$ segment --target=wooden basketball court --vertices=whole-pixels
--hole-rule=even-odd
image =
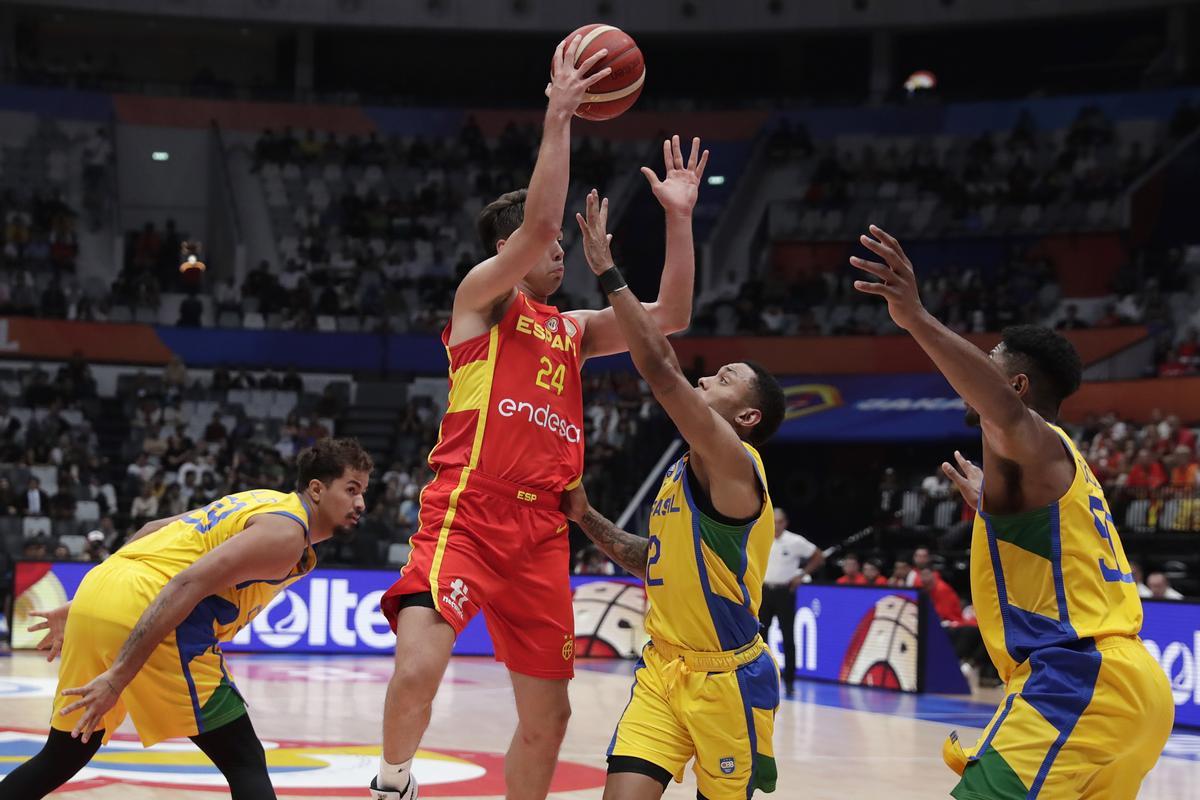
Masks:
[[[884,798],[891,800],[945,797],[955,781],[940,759],[941,741],[952,727],[969,735],[987,722],[996,695],[968,700],[935,696],[914,697],[864,689],[800,683],[795,701],[785,701],[777,719],[776,752],[781,779],[776,798]],[[391,662],[384,657],[234,656],[229,659],[235,679],[251,705],[253,723],[268,746],[274,782],[280,797],[361,798],[377,764],[380,714]],[[503,795],[502,756],[516,719],[505,670],[490,659],[454,659],[435,708],[433,722],[417,765],[422,797],[470,798]],[[86,800],[139,800],[219,797],[225,790],[220,775],[189,743],[166,743],[145,751],[136,741],[114,741],[61,795]],[[602,793],[604,754],[615,723],[628,699],[632,666],[629,662],[582,661],[571,690],[574,712],[552,798],[598,800]],[[33,653],[21,653],[0,660],[0,773],[8,771],[38,749],[44,737],[57,668]],[[1147,800],[1200,800],[1200,737],[1178,732],[1139,795]],[[695,798],[691,777],[682,786],[671,785],[666,798]]]

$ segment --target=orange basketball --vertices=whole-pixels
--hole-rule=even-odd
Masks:
[[[601,24],[588,24],[567,35],[565,42],[567,47],[576,35],[583,37],[576,59],[577,65],[601,49],[608,49],[608,55],[594,66],[589,75],[608,67],[612,68],[612,74],[593,86],[576,112],[577,116],[590,120],[606,120],[615,118],[630,108],[640,95],[645,79],[645,66],[642,54],[634,41],[630,36],[614,26]]]

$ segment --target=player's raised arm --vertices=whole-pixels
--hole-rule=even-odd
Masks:
[[[69,696],[79,695],[80,699],[63,708],[60,714],[65,717],[83,706],[87,709],[75,726],[72,736],[86,741],[157,646],[186,619],[204,598],[248,580],[280,578],[288,574],[302,556],[306,543],[303,526],[290,518],[275,514],[262,514],[251,519],[244,532],[224,542],[171,579],[141,616],[109,669],[84,686],[65,689],[62,694]]]
[[[662,332],[668,334],[684,330],[690,325],[695,281],[695,256],[692,221],[699,188],[710,153],[701,149],[699,138],[693,138],[689,157],[685,163],[678,135],[663,141],[665,178],[661,181],[652,169],[643,166],[641,170],[664,210],[666,227],[665,259],[657,300],[643,304]],[[584,358],[622,352],[628,348],[610,308],[597,311],[571,312],[585,326],[581,351]],[[605,203],[601,211],[606,223],[607,207]]]
[[[606,232],[601,211],[605,204],[594,193],[588,198],[587,217],[576,215],[585,239],[585,252],[591,269],[599,277],[608,297],[615,320],[636,367],[691,449],[691,458],[708,474],[711,500],[723,514],[734,517],[750,517],[760,512],[762,495],[754,467],[734,427],[712,409],[685,377],[672,347],[649,312],[625,284],[613,262],[609,248],[611,235]],[[728,365],[712,379],[721,382],[747,379]],[[754,419],[737,420],[739,424],[755,425],[759,411],[749,410]]]
[[[896,238],[872,224],[871,236],[863,235],[859,239],[864,246],[884,259],[883,263],[855,257],[849,259],[853,266],[875,277],[878,281],[856,280],[853,287],[861,292],[885,298],[892,320],[913,337],[964,401],[978,412],[987,442],[1001,458],[1020,463],[1043,458],[1051,446],[1062,453],[1057,436],[1022,400],[1021,394],[1029,389],[1028,376],[1018,375],[1010,380],[981,350],[945,326],[923,307],[913,267]]]
[[[609,67],[589,76],[588,72],[607,55],[607,50],[601,49],[580,64],[575,64],[582,37],[577,36],[569,42],[560,43],[553,58],[551,80],[546,90],[549,100],[544,122],[543,136],[525,203],[524,220],[518,229],[506,239],[497,253],[471,270],[457,289],[454,302],[454,313],[486,311],[505,297],[528,271],[531,263],[555,241],[561,229],[569,180],[570,145],[570,121],[588,89],[611,72]]]

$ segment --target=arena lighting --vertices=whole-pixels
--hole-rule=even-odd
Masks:
[[[725,184],[725,177],[722,175],[712,175],[707,178],[707,184],[717,186]]]
[[[153,151],[151,155],[152,160],[162,162],[168,161],[170,157],[169,152],[165,151]]]
[[[931,90],[937,86],[937,80],[936,76],[933,72],[926,70],[918,70],[911,74],[905,81],[904,86],[909,93],[921,90]]]
[[[200,242],[184,241],[181,246],[181,258],[182,262],[179,267],[179,272],[182,274],[197,277],[203,274],[206,270],[206,264],[198,258],[202,246]]]

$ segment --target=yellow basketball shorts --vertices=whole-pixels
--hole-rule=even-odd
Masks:
[[[1070,647],[1053,647],[1039,650],[1017,668],[1008,684],[1006,696],[975,746],[964,750],[953,732],[942,748],[945,762],[962,777],[951,795],[961,800],[1135,800],[1142,781],[1161,754],[1173,725],[1174,706],[1169,683],[1163,671],[1136,637],[1109,636],[1098,640],[1085,639]]]
[[[631,698],[618,724],[607,753],[611,771],[628,771],[614,768],[620,758],[632,758],[658,766],[679,782],[689,760],[695,759],[693,767],[700,793],[708,800],[746,800],[756,788],[768,793],[775,790],[777,773],[772,744],[774,717],[779,704],[779,671],[769,651],[764,648],[754,660],[725,671],[705,671],[681,658],[667,659],[652,643],[645,647],[637,667]]]
[[[246,713],[245,705],[230,679],[213,632],[213,618],[227,613],[232,604],[212,596],[199,605],[181,625],[159,644],[102,722],[105,742],[129,714],[145,747],[169,738],[193,736],[229,723]],[[54,729],[70,732],[84,711],[80,710],[64,717],[59,714],[61,709],[79,698],[61,696],[64,689],[84,686],[110,667],[137,621],[162,588],[162,577],[130,560],[115,555],[88,572],[73,599],[67,621],[51,724]]]

